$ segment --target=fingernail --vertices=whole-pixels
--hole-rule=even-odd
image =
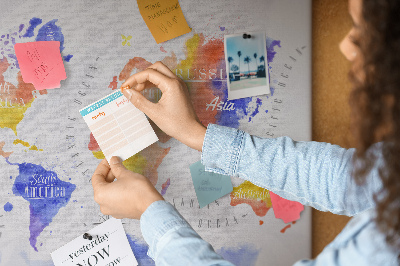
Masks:
[[[126,98],[128,98],[128,100],[130,100],[132,96],[132,90],[130,89],[127,89],[123,90],[123,93]]]
[[[110,161],[111,164],[118,164],[122,162],[121,158],[117,156],[113,156]]]

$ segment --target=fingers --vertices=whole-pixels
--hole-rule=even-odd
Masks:
[[[177,76],[165,65],[161,62],[159,61],[147,68],[151,68],[158,71],[159,72],[172,79],[177,78]]]
[[[139,92],[134,89],[124,89],[123,92],[124,96],[129,99],[132,104],[141,111],[143,112],[152,119],[153,118],[153,114],[156,110],[157,109],[157,105],[151,102],[144,96]]]
[[[165,65],[162,62],[158,61],[146,69],[151,69],[155,70],[172,79],[178,79],[176,75]],[[155,87],[155,84],[147,80],[148,81],[146,81],[142,83],[138,82],[138,84],[136,84],[135,89],[139,91],[150,88]],[[122,85],[121,87],[124,87],[128,85],[132,87],[135,83],[132,83],[132,79],[128,78]]]
[[[128,78],[122,85],[122,87],[129,85],[131,88],[135,87],[139,84],[150,82],[160,89],[163,93],[166,90],[171,83],[172,79],[171,78],[156,70],[151,68],[149,68],[145,70],[135,74]],[[140,88],[138,88],[143,90],[145,86],[140,86]]]
[[[122,163],[122,161],[119,157],[115,156],[113,156],[110,160],[110,164],[111,170],[116,178],[119,179],[124,178],[124,173],[129,172]]]
[[[107,175],[106,180],[109,184],[110,183],[114,181],[115,177],[112,171],[109,171]]]
[[[113,182],[115,178],[115,177],[112,172],[113,171],[108,171],[108,173],[105,178],[105,181],[109,183]],[[109,162],[108,164],[107,160],[102,160],[104,161],[100,162],[104,164],[110,169]]]
[[[162,62],[158,61],[157,62],[147,68],[153,69],[159,72],[172,79],[178,79],[178,77],[165,65]],[[141,83],[136,86],[135,89],[138,91],[143,91],[141,90],[152,88],[156,86],[152,83],[148,81],[144,82],[146,83]]]
[[[158,61],[157,62],[147,68],[148,69],[153,69],[159,72],[172,79],[178,79],[178,77],[165,65],[162,62]],[[135,89],[138,91],[142,91],[142,90],[151,88],[155,87],[155,85],[149,81],[144,82],[146,83],[141,83],[136,85]]]
[[[110,168],[107,161],[105,160],[106,159],[102,160],[96,169],[91,179],[93,188],[103,184],[107,184],[106,179],[107,176],[110,171]]]

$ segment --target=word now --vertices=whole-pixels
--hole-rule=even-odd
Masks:
[[[81,263],[78,263],[75,265],[80,266],[93,266],[98,264],[100,259],[104,260],[108,258],[110,256],[109,249],[109,244],[107,247],[107,252],[105,247],[95,253],[91,255],[86,259],[82,261],[82,265]],[[118,259],[118,263],[120,261],[119,257]],[[106,254],[107,256],[107,257],[105,256]],[[101,253],[102,250],[102,255]],[[113,265],[115,264],[110,264]],[[109,265],[108,263],[107,265]]]
[[[163,33],[168,33],[168,29],[167,27],[168,25],[168,27],[172,27],[173,25],[178,23],[177,18],[175,15],[171,21],[168,21],[166,22],[167,26],[164,25],[162,22],[159,27],[161,31],[165,32]],[[172,21],[173,23],[170,22]]]

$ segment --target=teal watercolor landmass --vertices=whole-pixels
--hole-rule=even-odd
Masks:
[[[22,197],[30,203],[29,207],[30,213],[30,226],[29,224],[30,236],[29,241],[34,250],[38,251],[37,246],[36,248],[37,239],[41,232],[50,224],[61,208],[67,205],[76,186],[74,184],[60,180],[55,172],[46,170],[42,166],[29,163],[24,163],[20,164],[10,163],[7,158],[6,161],[11,165],[18,165],[19,169],[19,174],[16,178],[12,190],[15,195]]]

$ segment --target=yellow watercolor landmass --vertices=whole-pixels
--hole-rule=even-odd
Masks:
[[[92,151],[93,154],[95,158],[100,159],[105,159],[105,157],[102,151]]]
[[[139,154],[135,154],[135,155],[127,159],[123,162],[123,165],[129,170],[143,175],[144,174],[144,170],[146,166],[147,161],[143,156]],[[93,154],[95,158],[100,159],[105,159],[105,157],[102,151],[92,151]]]
[[[23,141],[19,139],[15,139],[13,142],[14,145],[21,144],[26,147],[30,147],[30,144],[27,142]]]
[[[240,186],[234,188],[230,195],[231,199],[230,206],[236,206],[240,204],[248,204],[252,209],[256,215],[262,217],[266,215],[268,211],[272,206],[269,191],[263,188],[261,188],[253,184],[248,181],[244,181]]]
[[[38,149],[36,145],[32,145],[32,147],[29,143],[19,139],[15,139],[13,142],[14,145],[20,144],[26,147],[29,147],[29,150],[42,151],[44,150],[42,149]]]
[[[270,197],[269,190],[259,187],[255,185],[248,181],[244,181],[243,183],[236,187],[234,187],[232,192],[231,193],[231,197],[234,199],[246,199],[260,201],[262,200],[266,205],[268,207],[272,207],[271,199]]]
[[[129,158],[123,162],[123,165],[129,170],[143,175],[145,167],[146,167],[147,161],[143,156],[139,154],[135,154],[135,155]]]
[[[43,149],[39,149],[34,145],[30,147],[29,150],[43,151]]]
[[[0,128],[9,128],[13,130],[15,134],[16,135],[17,135],[16,126],[21,122],[24,117],[24,114],[29,107],[31,107],[31,105],[35,98],[31,98],[33,99],[25,105],[21,105],[17,103],[16,103],[12,105],[14,107],[4,108],[0,108]]]
[[[197,54],[198,46],[199,48],[200,36],[196,33],[192,38],[188,39],[185,43],[186,47],[186,59],[182,60],[177,66],[176,69],[181,69],[185,71],[186,71],[192,67],[196,58]],[[177,71],[174,68],[173,72]]]

